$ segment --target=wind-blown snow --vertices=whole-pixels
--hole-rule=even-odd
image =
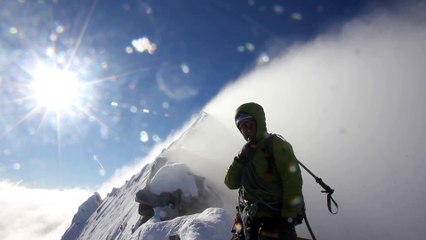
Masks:
[[[150,191],[154,193],[159,194],[163,192],[172,192],[177,189],[181,189],[184,196],[190,197],[194,197],[198,196],[198,192],[194,176],[190,174],[189,168],[184,164],[178,163],[163,166],[154,176],[150,184]]]

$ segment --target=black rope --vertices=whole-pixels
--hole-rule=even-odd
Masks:
[[[334,193],[334,189],[330,188],[331,187],[324,183],[322,179],[316,176],[305,166],[299,161],[298,160],[299,165],[303,167],[315,180],[324,190],[320,192],[322,192],[327,194],[327,205],[328,209],[331,214],[337,214],[338,212],[338,206],[337,202],[333,199],[332,194]],[[335,213],[332,209],[331,203],[333,203],[336,209]]]
[[[305,223],[312,238],[312,240],[316,240],[316,238],[309,223],[306,213],[306,212],[305,208],[303,212],[303,217],[305,221]]]
[[[299,165],[303,167],[315,180],[324,190],[325,191],[320,191],[327,194],[327,205],[328,209],[331,214],[337,214],[338,212],[338,206],[337,202],[333,199],[332,194],[334,193],[334,189],[330,188],[327,184],[324,183],[322,179],[318,177],[303,164],[298,160],[297,160]],[[282,139],[284,140],[285,139],[281,136],[277,134],[270,134],[267,138],[266,140],[267,150],[269,157],[273,159],[274,158],[271,140],[273,136],[277,136]],[[335,213],[332,209],[332,203],[333,203],[336,209]]]

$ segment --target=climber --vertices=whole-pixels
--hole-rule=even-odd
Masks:
[[[246,142],[241,151],[234,159],[226,173],[224,183],[230,189],[239,189],[239,204],[237,208],[243,230],[238,234],[234,234],[234,239],[254,240],[263,239],[296,240],[297,236],[295,226],[303,221],[304,201],[302,191],[302,175],[291,145],[281,137],[267,132],[265,114],[263,108],[259,104],[251,102],[243,104],[237,108],[235,116],[235,123]]]

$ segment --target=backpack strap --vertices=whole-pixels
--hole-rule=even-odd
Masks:
[[[268,174],[272,174],[272,172],[275,167],[275,160],[273,152],[273,143],[272,141],[273,137],[277,134],[269,134],[266,138],[265,142],[266,148],[266,157],[268,168],[267,167],[267,172]]]

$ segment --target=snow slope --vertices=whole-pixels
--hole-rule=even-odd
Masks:
[[[135,193],[146,184],[152,171],[161,164],[166,164],[165,159],[159,158],[154,163],[146,165],[142,171],[137,175],[133,176],[123,187],[113,190],[102,202],[87,220],[87,211],[80,211],[90,205],[93,206],[93,202],[94,197],[89,198],[81,207],[79,211],[73,219],[73,223],[61,239],[63,240],[82,239],[106,239],[110,240],[127,239],[166,239],[170,236],[178,234],[181,239],[204,239],[208,236],[209,239],[224,239],[230,236],[230,228],[232,219],[225,209],[219,208],[209,208],[201,213],[180,217],[167,221],[160,221],[154,217],[132,233],[132,225],[137,222],[139,216],[136,202],[135,201]],[[175,175],[182,167],[178,164],[171,164],[162,169],[166,169],[170,176]],[[195,182],[183,182],[189,187],[195,187]],[[194,192],[193,188],[187,192]],[[85,227],[81,230],[82,226],[85,222]],[[177,178],[175,182],[180,182]]]
[[[74,217],[70,226],[63,236],[62,239],[77,239],[83,230],[87,221],[89,218],[96,210],[99,206],[101,204],[102,200],[99,194],[97,193],[96,193],[90,197],[80,206],[77,213]]]
[[[138,205],[135,201],[135,193],[149,184],[152,192],[159,193],[165,191],[172,191],[181,187],[184,196],[197,196],[197,187],[194,179],[187,173],[191,170],[186,165],[174,163],[164,156],[170,156],[171,152],[184,156],[185,151],[177,150],[187,134],[183,135],[150,164],[145,165],[143,169],[129,180],[121,188],[114,188],[101,203],[97,205],[99,198],[97,193],[83,204],[75,216],[70,227],[63,236],[61,240],[73,240],[78,239],[82,240],[105,239],[109,240],[132,239],[169,239],[170,236],[179,235],[181,239],[195,240],[200,239],[226,239],[231,237],[230,231],[233,218],[226,209],[217,207],[222,205],[221,200],[216,200],[210,204],[212,208],[206,209],[200,213],[180,217],[167,221],[161,221],[155,216],[132,233],[132,226],[139,220]],[[192,130],[199,129],[198,124],[206,116],[202,114],[190,129]],[[90,217],[86,216],[91,212]]]

